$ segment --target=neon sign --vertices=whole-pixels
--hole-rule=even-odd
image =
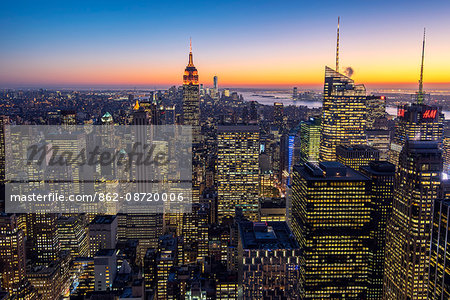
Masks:
[[[404,117],[405,111],[405,109],[401,108],[399,108],[398,111],[397,116],[400,117]]]
[[[427,119],[434,119],[436,117],[437,111],[438,110],[430,109],[428,110],[427,110],[423,113],[422,118]]]

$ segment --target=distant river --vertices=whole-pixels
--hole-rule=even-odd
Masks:
[[[292,93],[283,93],[273,92],[275,93],[267,92],[249,92],[238,92],[243,95],[245,101],[256,101],[261,104],[267,105],[271,105],[276,102],[282,103],[286,106],[291,105],[302,106],[306,106],[310,108],[318,108],[322,106],[322,101],[292,101]],[[388,106],[386,109],[387,113],[395,116],[397,113],[397,108],[394,106]],[[445,119],[450,121],[450,111],[444,111]]]

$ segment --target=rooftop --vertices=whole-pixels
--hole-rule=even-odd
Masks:
[[[309,181],[360,181],[371,180],[359,172],[352,169],[346,166],[339,162],[331,162],[323,162],[319,164],[319,166],[309,163],[302,165],[298,165],[294,166],[294,171],[298,172],[302,177]]]
[[[265,249],[269,250],[282,249],[294,249],[299,247],[295,239],[286,222],[243,222],[239,224],[240,237],[244,249]]]

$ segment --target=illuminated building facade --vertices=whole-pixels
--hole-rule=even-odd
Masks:
[[[367,114],[366,127],[369,128],[374,128],[375,122],[380,119],[386,116],[386,100],[385,96],[380,96],[370,95],[366,97]]]
[[[358,171],[361,166],[365,166],[369,165],[369,162],[379,160],[380,155],[379,150],[369,146],[363,145],[349,145],[351,146],[338,145],[336,151],[337,161],[353,169]]]
[[[286,198],[261,198],[259,201],[259,213],[260,221],[263,222],[282,221],[286,221]]]
[[[443,142],[443,163],[444,163],[443,167],[443,171],[448,174],[450,174],[450,130],[447,130],[444,135]]]
[[[291,228],[299,244],[302,255],[300,280],[302,285],[302,299],[365,299],[367,292],[368,265],[370,252],[370,244],[371,198],[368,190],[370,183],[369,178],[354,170],[337,162],[321,162],[318,167],[310,163],[294,166],[292,189],[292,207]]]
[[[284,108],[283,103],[275,102],[273,108],[273,120],[274,124],[280,132],[284,129],[284,115],[283,110]]]
[[[436,201],[434,205],[433,212],[431,242],[430,260],[428,292],[428,299],[450,299],[450,252],[448,246],[449,242],[448,242],[450,231],[450,198]]]
[[[116,276],[117,268],[117,257],[115,249],[101,249],[95,253],[94,258],[94,266],[95,282],[94,291],[108,291],[112,289],[113,282]]]
[[[198,72],[193,62],[192,46],[189,55],[189,60],[183,75],[183,113],[184,125],[188,125],[193,126],[193,141],[196,142],[199,137],[200,113],[199,83],[198,78]]]
[[[64,216],[60,216],[57,220],[57,228],[59,240],[61,246],[61,250],[68,250],[73,258],[78,257],[85,257],[89,255],[89,246],[88,237],[85,230],[82,218],[83,217],[74,215],[69,217]]]
[[[185,264],[192,263],[205,258],[208,254],[208,230],[209,210],[209,206],[205,203],[192,203],[192,212],[183,214],[183,221],[182,232],[184,249],[183,254],[183,259]]]
[[[316,118],[309,118],[311,119],[305,122],[301,122],[300,127],[300,135],[301,139],[300,146],[300,156],[301,162],[319,162],[319,156],[321,128],[321,123],[320,119]]]
[[[390,140],[390,131],[386,129],[372,129],[368,128],[367,130],[366,128],[366,141],[367,145],[377,149],[380,151],[380,160],[388,160],[389,156]]]
[[[3,290],[9,293],[10,297],[16,299],[37,299],[35,291],[31,288],[30,284],[26,278],[26,265],[25,242],[24,232],[18,227],[17,218],[15,214],[8,215],[0,212],[0,285]]]
[[[443,132],[443,115],[441,112],[441,107],[433,106],[422,104],[413,103],[413,104],[398,107],[394,135],[391,144],[389,155],[389,161],[399,167],[399,156],[401,151],[407,140],[418,141],[437,141],[442,144]]]
[[[156,264],[157,270],[156,269],[157,282],[156,293],[157,299],[168,299],[167,293],[168,289],[168,280],[171,268],[177,264],[177,238],[173,237],[174,236],[168,234],[160,237],[158,251],[156,260]]]
[[[241,208],[244,215],[251,220],[258,220],[258,214],[259,159],[259,127],[252,125],[222,125],[217,127],[217,161],[216,166],[218,198],[218,218],[219,222],[228,217],[234,218],[236,208]]]
[[[89,225],[89,248],[91,256],[95,255],[99,250],[104,249],[115,249],[117,241],[117,236],[118,218],[114,215],[100,215],[95,217]]]
[[[300,262],[300,249],[288,226],[285,222],[241,222],[239,225],[239,242],[238,246],[239,260],[239,281],[242,286],[243,299],[294,299],[300,297],[300,291],[299,280],[300,272],[299,268]]]
[[[395,171],[395,166],[389,162],[383,161],[374,161],[365,166],[360,167],[360,172],[371,179],[369,186],[369,192],[371,199],[371,216],[370,237],[371,243],[369,255],[368,286],[367,299],[381,299],[382,295],[384,267],[385,250],[386,240],[386,232],[387,222],[391,215],[393,198]]]
[[[60,246],[57,229],[57,215],[48,213],[48,214],[37,213],[33,214],[27,214],[27,235],[32,241],[32,254],[36,260],[36,263],[42,265],[47,265],[59,259],[60,250]]]
[[[428,275],[430,240],[433,203],[439,198],[440,180],[442,169],[442,155],[437,142],[419,141],[408,141],[401,152],[399,159],[399,167],[396,174],[392,216],[388,223],[386,241],[385,269],[383,291],[383,299],[405,300],[410,299],[427,299],[428,285]]]
[[[325,80],[323,98],[322,117],[320,150],[320,161],[336,161],[336,147],[339,145],[346,145],[365,144],[366,114],[367,116],[366,99],[366,90],[364,85],[356,85],[352,79],[328,67],[325,67]]]

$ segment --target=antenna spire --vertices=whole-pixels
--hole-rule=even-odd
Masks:
[[[192,46],[192,40],[190,36],[190,46],[189,59],[188,66],[192,67],[194,66],[193,61]]]
[[[417,100],[418,104],[422,104],[424,100],[423,83],[423,76],[424,58],[425,40],[426,29],[424,27],[423,42],[422,48],[421,67],[420,71],[419,88]]]
[[[336,72],[339,72],[339,28],[340,22],[340,18],[338,15],[337,35],[336,52]]]

